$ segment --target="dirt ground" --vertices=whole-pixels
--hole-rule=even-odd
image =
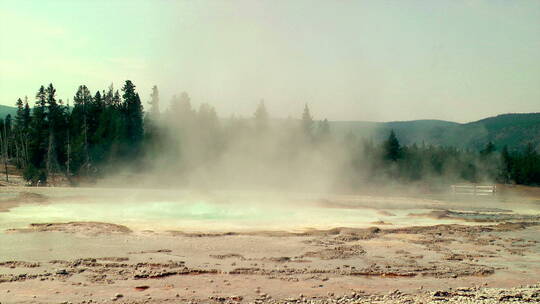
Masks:
[[[469,217],[464,217],[463,223],[425,226],[396,227],[381,224],[368,228],[351,228],[341,227],[325,230],[308,230],[303,232],[269,231],[192,233],[179,231],[138,231],[113,223],[91,222],[47,223],[32,224],[24,228],[6,229],[0,239],[0,303],[284,303],[540,303],[540,221],[534,216],[492,219],[480,225]],[[435,218],[461,215],[447,212],[421,215]],[[25,200],[44,200],[39,195],[24,195]]]

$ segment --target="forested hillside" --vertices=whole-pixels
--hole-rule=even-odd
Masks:
[[[527,113],[525,114],[505,114],[487,118],[478,121],[462,124],[452,122],[436,120],[420,120],[397,122],[345,122],[333,121],[329,123],[336,135],[343,136],[350,132],[359,137],[371,138],[376,142],[380,142],[386,139],[390,130],[394,130],[399,136],[402,143],[409,145],[414,143],[419,144],[425,143],[441,146],[451,146],[472,149],[479,149],[485,146],[490,141],[498,147],[507,146],[512,150],[525,148],[530,142],[540,143],[540,113]]]
[[[16,112],[17,109],[15,107],[3,105],[0,105],[0,118],[4,118],[8,115],[14,116]]]

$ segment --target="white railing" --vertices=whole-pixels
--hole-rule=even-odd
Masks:
[[[496,185],[476,185],[472,184],[474,185],[451,185],[453,194],[460,195],[495,195],[497,191]]]

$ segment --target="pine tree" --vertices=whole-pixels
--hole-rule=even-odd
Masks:
[[[267,110],[265,106],[264,100],[261,100],[254,114],[254,117],[257,131],[260,133],[266,131],[268,127],[268,123],[269,117]]]
[[[68,180],[71,180],[72,173],[70,168],[71,162],[71,129],[70,131],[71,125],[71,110],[70,106],[69,99],[67,100],[66,111],[66,126],[67,124],[66,133],[66,162],[65,160],[66,168],[66,176]]]
[[[497,150],[494,144],[490,141],[486,144],[485,148],[480,151],[480,155],[484,157],[486,157],[490,155]]]
[[[155,84],[152,88],[152,92],[150,96],[151,100],[147,103],[151,106],[149,114],[151,119],[156,120],[159,118],[160,112],[159,101],[160,103],[159,95],[159,91],[156,85]]]
[[[160,144],[160,136],[161,138],[160,130],[158,124],[160,118],[160,114],[159,103],[160,102],[158,89],[155,84],[152,88],[152,92],[150,95],[150,100],[148,103],[150,106],[150,111],[145,114],[144,121],[144,147],[145,153],[150,153],[154,154],[161,149]]]
[[[28,102],[28,98],[29,97],[25,96],[25,102],[23,114],[23,129],[26,131],[28,131],[30,127],[31,121],[31,112],[30,107]]]
[[[91,100],[86,107],[87,125],[88,155],[92,168],[95,172],[97,163],[99,163],[104,157],[105,152],[103,148],[103,144],[102,142],[104,139],[98,134],[98,130],[100,126],[102,115],[105,110],[106,104],[105,99],[100,91],[96,91],[95,95]]]
[[[402,154],[402,148],[393,130],[392,129],[388,138],[384,143],[383,145],[384,157],[385,159],[390,161],[394,161],[394,162],[401,158]]]
[[[24,102],[19,98],[16,103],[17,109],[16,116],[14,122],[13,135],[13,139],[15,147],[16,165],[19,168],[25,169],[27,167],[29,159],[29,143],[30,113],[30,109],[28,103],[28,99],[26,96]]]
[[[105,103],[104,99],[99,91],[96,92],[87,109],[88,121],[88,129],[89,145],[93,145],[97,141],[99,141],[99,138],[95,138],[96,132],[98,128],[99,124],[99,119],[101,115],[105,108]]]
[[[56,101],[55,94],[56,96],[56,90],[51,83],[46,90],[47,97],[48,123],[48,135],[47,153],[46,162],[46,172],[49,177],[53,171],[56,171],[57,167],[56,149],[55,136],[55,125],[59,111],[59,107]]]
[[[168,113],[168,120],[172,123],[179,124],[184,127],[190,125],[193,121],[195,116],[195,112],[191,104],[191,100],[187,92],[183,92],[178,96],[174,95],[171,101]]]
[[[51,83],[47,88],[46,92],[47,94],[47,110],[48,132],[47,158],[46,159],[46,171],[48,176],[54,175],[62,171],[60,164],[65,162],[65,147],[67,123],[65,110],[61,100],[57,102],[56,99],[56,90]]]
[[[512,157],[509,152],[508,149],[507,145],[505,145],[502,150],[501,153],[501,178],[503,182],[508,183],[510,180],[512,175],[513,167],[513,161]]]
[[[101,152],[97,161],[101,162],[100,166],[104,169],[107,162],[111,163],[120,160],[123,154],[122,147],[124,143],[126,131],[125,130],[125,111],[123,110],[124,106],[121,101],[121,98],[118,90],[114,90],[112,83],[106,92],[103,93],[104,109],[99,118],[98,128],[95,136],[100,139],[99,141],[98,148]]]
[[[82,167],[86,175],[89,174],[92,164],[89,152],[89,119],[88,114],[92,101],[92,97],[90,91],[85,85],[80,85],[73,99],[74,105],[70,120],[71,126],[71,138],[73,138],[73,148],[72,150],[73,154],[71,167],[74,173],[77,173]]]
[[[24,105],[22,100],[21,99],[19,97],[16,103],[17,110],[15,118],[15,126],[14,126],[16,130],[21,129],[23,128],[24,120]]]
[[[29,165],[26,169],[24,174],[26,179],[31,181],[35,184],[39,184],[46,183],[47,177],[46,171],[44,170],[45,166],[45,157],[47,153],[48,133],[48,127],[46,117],[47,94],[44,86],[41,86],[36,96],[36,103],[32,111],[32,115],[29,129],[30,136],[29,149]]]
[[[328,141],[331,138],[330,127],[329,123],[327,119],[323,119],[325,120],[319,122],[318,129],[318,133],[317,133],[319,141],[324,142]]]
[[[25,137],[24,132],[24,112],[25,110],[23,101],[19,98],[16,103],[17,110],[14,122],[14,132],[15,158],[15,162],[18,169],[25,167],[24,147],[23,138]]]
[[[122,97],[124,102],[123,107],[125,115],[125,126],[126,134],[125,140],[127,157],[133,157],[138,155],[140,151],[144,133],[143,124],[143,110],[139,95],[135,90],[135,85],[129,80],[126,81],[122,89],[123,93]]]
[[[307,104],[305,104],[304,110],[302,116],[302,129],[304,133],[304,134],[308,139],[312,139],[313,137],[313,118],[311,115],[310,110]]]

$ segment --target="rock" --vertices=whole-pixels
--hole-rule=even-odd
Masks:
[[[243,299],[243,297],[239,295],[233,295],[235,296],[231,296],[230,298],[232,301],[241,302]]]
[[[60,269],[56,271],[56,274],[61,275],[67,275],[68,273],[69,272],[65,269]]]
[[[447,291],[436,291],[431,295],[434,297],[449,297],[450,295],[451,294]]]

